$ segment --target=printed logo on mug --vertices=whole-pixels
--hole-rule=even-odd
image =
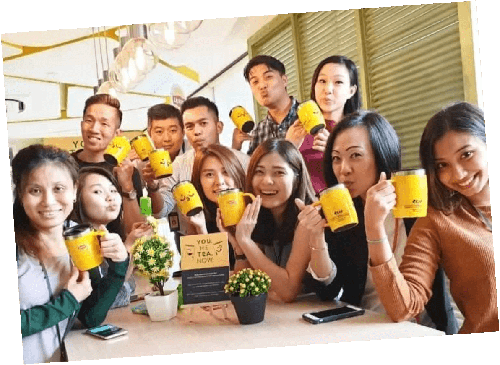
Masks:
[[[155,172],[155,176],[157,179],[167,177],[172,175],[173,171],[171,159],[168,151],[163,149],[158,149],[149,153],[149,158],[151,167]]]
[[[324,189],[320,192],[320,200],[312,204],[314,206],[321,206],[327,222],[332,232],[338,232],[346,230],[355,226],[358,224],[358,217],[349,191],[343,184],[339,184],[332,187]]]
[[[246,133],[248,133],[253,129],[255,124],[252,117],[250,115],[246,110],[246,109],[241,106],[234,106],[229,113],[231,119],[238,129]]]
[[[151,141],[148,135],[146,134],[141,134],[131,139],[131,144],[134,149],[142,161],[145,161],[149,159],[149,155],[154,149],[153,143]]]
[[[177,205],[182,214],[189,216],[192,216],[197,214],[203,210],[203,205],[200,197],[197,191],[194,186],[190,181],[186,180],[187,181],[182,181],[176,184],[172,189],[173,196],[177,203]]]
[[[103,258],[101,254],[98,236],[102,236],[107,232],[93,230],[89,224],[83,224],[75,226],[68,229],[63,232],[65,243],[71,258],[75,266],[81,271],[85,271],[97,267],[103,262]]]
[[[326,125],[325,120],[321,111],[319,107],[316,102],[312,100],[308,100],[298,106],[297,112],[298,118],[304,128],[309,134],[313,135],[320,131]]]
[[[131,146],[129,141],[126,137],[122,136],[115,136],[108,146],[105,152],[105,159],[115,164],[121,164],[131,150]]]
[[[427,177],[424,169],[415,169],[411,170],[404,170],[392,173],[391,182],[395,188],[396,196],[396,204],[393,210],[394,217],[399,218],[424,217],[427,215],[428,196],[427,183]]]
[[[255,200],[255,196],[250,193],[244,193],[238,189],[234,188],[221,191],[218,196],[218,205],[220,209],[223,225],[226,227],[234,226],[240,221],[243,214],[246,208],[245,197],[249,197],[253,200]]]

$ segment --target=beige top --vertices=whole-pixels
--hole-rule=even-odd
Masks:
[[[461,207],[449,215],[429,207],[427,217],[418,219],[409,236],[399,270],[394,258],[383,264],[370,268],[375,285],[386,310],[393,320],[398,321],[413,317],[420,313],[429,299],[436,269],[441,263],[450,281],[450,291],[465,319],[460,333],[488,332],[499,330],[492,233],[485,226],[475,211]],[[491,207],[477,207],[491,220]]]

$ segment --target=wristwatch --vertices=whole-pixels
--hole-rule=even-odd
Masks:
[[[131,200],[136,199],[137,195],[137,193],[135,189],[132,190],[128,192],[122,192],[122,194],[121,195],[126,198]]]
[[[246,255],[244,254],[240,254],[242,255],[235,254],[235,259],[238,260],[246,260]]]

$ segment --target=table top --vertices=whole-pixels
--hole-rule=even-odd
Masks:
[[[322,302],[313,295],[300,296],[294,303],[280,303],[268,299],[264,321],[257,324],[239,325],[232,303],[226,302],[227,319],[221,307],[210,311],[208,307],[192,306],[181,309],[172,320],[160,322],[152,322],[147,315],[132,313],[131,308],[141,302],[136,302],[127,307],[113,309],[108,313],[105,322],[127,329],[128,335],[108,340],[103,340],[84,334],[82,329],[69,331],[66,341],[68,356],[71,361],[189,353],[225,350],[248,349],[342,342],[444,335],[442,332],[410,322],[393,323],[387,315],[366,311],[364,315],[322,324],[313,325],[301,319],[303,313],[332,308],[339,304],[328,302]]]

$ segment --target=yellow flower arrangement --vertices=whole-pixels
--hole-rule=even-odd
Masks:
[[[131,249],[131,255],[133,258],[133,263],[140,274],[148,278],[150,283],[157,288],[162,296],[164,295],[163,286],[169,278],[169,273],[168,269],[173,266],[173,257],[174,253],[170,248],[170,243],[165,237],[158,235],[158,225],[156,220],[152,217],[148,215],[147,220],[154,230],[152,236],[146,236],[136,239]]]
[[[260,270],[253,270],[249,268],[245,268],[232,275],[228,281],[224,288],[226,293],[232,295],[238,295],[241,297],[245,297],[249,295],[257,295],[268,292],[271,283],[271,279],[267,274]]]

